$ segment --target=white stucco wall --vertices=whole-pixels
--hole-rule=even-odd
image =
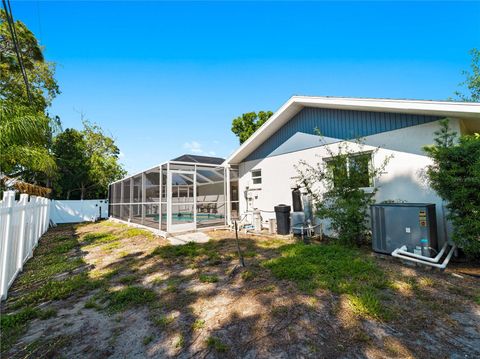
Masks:
[[[442,201],[428,185],[425,173],[426,167],[432,162],[422,151],[423,146],[433,143],[434,133],[439,127],[437,122],[425,124],[382,133],[366,137],[364,146],[349,142],[350,149],[356,148],[360,151],[368,151],[380,147],[373,160],[377,166],[384,161],[385,157],[391,156],[384,175],[374,180],[375,186],[379,188],[376,198],[377,202],[388,200],[401,200],[409,202],[435,203],[437,212],[437,229],[440,245],[445,241],[443,216]],[[275,205],[282,204],[292,205],[291,186],[297,174],[295,166],[302,160],[312,164],[318,163],[324,157],[330,157],[325,146],[335,148],[341,140],[334,142],[330,138],[327,145],[322,145],[319,139],[319,147],[312,147],[311,139],[302,143],[303,136],[294,136],[291,142],[284,146],[287,150],[283,153],[277,150],[273,155],[263,159],[243,162],[239,167],[240,205],[240,212],[245,213],[248,204],[243,193],[247,186],[251,189],[248,210],[255,208],[265,211],[262,213],[263,219],[274,218],[273,210]],[[262,185],[252,185],[250,171],[254,169],[262,169]],[[453,130],[460,131],[460,124],[458,120],[451,120],[450,125]]]

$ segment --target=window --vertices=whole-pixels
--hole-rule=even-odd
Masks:
[[[258,185],[262,183],[261,173],[261,169],[256,169],[258,170],[252,170],[251,173],[252,178],[252,182],[254,185]]]
[[[370,153],[366,154],[362,154],[349,157],[349,174],[350,178],[355,180],[359,187],[370,187],[372,183],[370,174],[371,158],[371,154]]]
[[[326,159],[327,165],[333,173],[333,178],[334,186],[337,187],[342,186],[342,181],[348,178],[349,184],[356,183],[358,188],[370,187],[373,185],[372,181],[370,168],[371,166],[371,153],[362,153],[360,154],[351,155],[347,157],[341,157],[334,159]]]

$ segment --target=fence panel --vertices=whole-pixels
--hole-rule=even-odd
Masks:
[[[47,231],[50,219],[50,200],[40,197],[31,196],[29,201],[28,195],[22,194],[19,201],[15,201],[15,191],[6,191],[0,204],[0,293],[1,299],[5,299],[9,288],[18,274],[23,268],[24,263],[31,257],[40,237]]]

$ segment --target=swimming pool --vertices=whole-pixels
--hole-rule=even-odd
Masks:
[[[194,217],[192,212],[178,212],[172,214],[172,222],[176,223],[183,222],[187,223],[192,221],[193,223]],[[201,213],[197,213],[196,217],[198,222],[209,220],[213,220],[217,219],[218,220],[223,219],[226,217],[222,214]],[[152,219],[157,223],[159,219],[159,214],[149,215],[146,216]],[[167,214],[162,214],[162,221],[165,221],[167,217]]]

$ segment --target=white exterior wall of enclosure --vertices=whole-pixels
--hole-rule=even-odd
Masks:
[[[113,183],[109,186],[109,209],[110,217],[152,230],[163,236],[173,233],[196,230],[202,228],[225,226],[228,222],[230,214],[228,199],[228,195],[230,188],[228,169],[222,165],[223,159],[200,156],[203,160],[215,163],[173,160],[140,173]],[[181,157],[195,158],[196,156],[186,155]]]
[[[15,191],[6,191],[0,204],[0,293],[2,299],[6,298],[8,290],[18,274],[23,268],[24,263],[33,255],[33,250],[37,246],[39,238],[47,231],[50,217],[50,200],[45,198],[32,196],[30,197],[26,194],[21,194],[19,202],[15,201]]]

